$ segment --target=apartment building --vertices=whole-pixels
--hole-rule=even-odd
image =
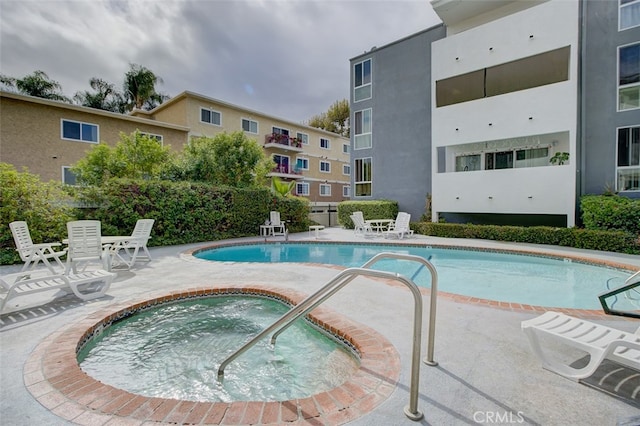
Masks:
[[[93,109],[45,99],[0,91],[0,161],[14,165],[20,172],[25,166],[31,173],[38,174],[43,181],[55,180],[70,184],[75,184],[75,178],[69,168],[85,156],[92,147],[102,141],[115,146],[121,132],[129,134],[137,130],[152,135],[165,144],[171,145],[172,149],[179,150],[188,142],[189,129],[183,126]]]
[[[286,181],[296,181],[295,193],[317,203],[334,203],[350,198],[350,168],[349,139],[333,133],[267,115],[190,92],[184,92],[151,111],[138,110],[125,115],[8,92],[0,92],[0,161],[12,164],[19,170],[25,167],[45,180],[58,180],[74,185],[75,179],[69,168],[86,155],[89,149],[100,142],[115,146],[121,132],[128,134],[136,130],[152,135],[162,143],[170,145],[173,151],[181,151],[190,138],[204,136],[212,137],[222,132],[244,131],[248,136],[255,139],[275,161],[276,166],[270,175],[279,177]]]
[[[574,226],[579,218],[579,196],[614,191],[632,197],[640,197],[640,111],[639,98],[640,0],[601,1],[561,0],[500,0],[488,2],[448,0],[433,0],[431,4],[444,24],[352,58],[352,140],[354,198],[393,198],[416,219],[426,212],[425,194],[431,194],[431,219],[467,223]],[[372,104],[371,117],[366,150],[362,149],[363,131],[358,128],[358,117]],[[420,120],[402,121],[413,111],[419,111]],[[388,92],[385,102],[376,102],[377,95]],[[401,66],[389,63],[388,58],[398,58]],[[384,119],[385,129],[378,127]]]
[[[189,137],[213,137],[222,132],[244,131],[246,135],[256,140],[273,159],[276,165],[270,175],[278,177],[286,181],[296,181],[294,193],[317,203],[335,203],[350,198],[350,143],[349,139],[333,133],[247,109],[212,98],[191,92],[185,91],[174,97],[150,111],[134,111],[134,116],[180,125],[189,128]]]

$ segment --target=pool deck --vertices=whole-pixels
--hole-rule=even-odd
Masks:
[[[326,302],[323,307],[375,331],[392,343],[400,358],[397,384],[390,383],[389,396],[368,406],[349,407],[349,395],[334,394],[328,404],[345,407],[332,417],[321,415],[327,407],[317,402],[313,409],[317,415],[281,424],[343,424],[368,426],[492,424],[569,425],[640,425],[640,374],[606,362],[590,379],[577,383],[542,369],[520,328],[520,322],[543,313],[544,308],[507,304],[442,294],[438,297],[434,356],[437,366],[420,365],[418,409],[425,415],[421,421],[411,421],[402,412],[409,402],[413,301],[408,289],[377,279],[359,278]],[[151,248],[153,262],[137,264],[131,271],[121,271],[104,298],[88,302],[55,291],[13,299],[0,317],[0,424],[7,425],[136,425],[159,424],[129,416],[96,416],[94,407],[71,404],[53,390],[34,392],[36,377],[29,363],[45,343],[52,352],[56,350],[56,336],[75,327],[96,313],[127,302],[197,287],[252,285],[285,289],[310,294],[334,277],[342,268],[309,264],[250,264],[202,261],[189,255],[194,249],[213,244],[202,243],[180,246]],[[399,243],[473,247],[491,250],[515,250],[588,259],[640,269],[640,256],[636,256],[545,246],[417,236]],[[640,325],[640,321],[602,315],[598,312],[572,311],[574,315],[583,316],[602,324],[632,332]],[[352,231],[336,228],[320,230],[318,241],[398,242],[393,239],[355,237]],[[249,414],[240,412],[221,418],[221,424],[260,424],[241,420]],[[315,232],[290,235],[289,241],[316,241]],[[423,337],[427,332],[429,297],[425,291]],[[561,354],[571,362],[581,357],[559,347]],[[18,271],[20,266],[0,266],[0,275]],[[233,240],[239,242],[265,240],[256,237]],[[426,355],[426,340],[424,336],[421,359]],[[282,241],[283,237],[270,237],[269,241]]]

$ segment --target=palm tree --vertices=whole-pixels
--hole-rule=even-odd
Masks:
[[[126,112],[126,107],[124,98],[121,93],[114,89],[114,85],[106,81],[96,77],[90,79],[90,87],[95,90],[95,93],[90,93],[89,91],[77,92],[74,98],[76,102],[83,106],[109,111],[122,113]]]
[[[125,74],[124,89],[124,96],[128,110],[139,109],[144,109],[142,108],[151,109],[161,103],[169,97],[157,92],[155,88],[156,84],[163,82],[161,78],[157,76],[150,70],[143,66],[135,64],[130,64],[130,70]]]
[[[70,99],[64,96],[61,92],[62,88],[60,84],[56,81],[51,80],[46,73],[40,70],[36,70],[32,74],[27,75],[20,79],[3,75],[0,76],[0,82],[4,85],[10,88],[16,88],[19,93],[42,98],[67,102],[70,102]]]

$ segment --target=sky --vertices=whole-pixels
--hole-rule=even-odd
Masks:
[[[102,78],[121,89],[124,76],[132,64],[144,65],[162,79],[156,90],[170,96],[189,91],[296,122],[302,122],[327,110],[336,100],[349,99],[349,60],[376,46],[380,47],[440,23],[427,0],[111,0],[0,0],[0,74],[20,78],[40,69],[61,85],[63,94],[71,98],[76,92],[90,90],[89,81],[92,77]]]

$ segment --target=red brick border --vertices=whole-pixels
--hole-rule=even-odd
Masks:
[[[23,377],[27,389],[44,406],[60,417],[78,424],[90,425],[111,422],[134,425],[152,422],[158,423],[215,425],[222,424],[280,424],[293,422],[300,425],[339,424],[351,421],[371,411],[390,396],[396,387],[400,372],[400,357],[393,345],[375,330],[352,321],[341,315],[321,307],[315,309],[309,317],[318,325],[331,330],[354,347],[360,355],[360,367],[342,386],[305,398],[279,402],[198,402],[146,397],[130,393],[99,382],[82,371],[77,363],[76,354],[83,341],[105,324],[143,306],[188,297],[205,297],[209,295],[250,294],[275,297],[297,305],[305,296],[294,290],[256,285],[229,285],[222,287],[203,287],[180,291],[154,298],[120,303],[92,314],[82,320],[64,328],[51,335],[38,345],[24,365]]]

